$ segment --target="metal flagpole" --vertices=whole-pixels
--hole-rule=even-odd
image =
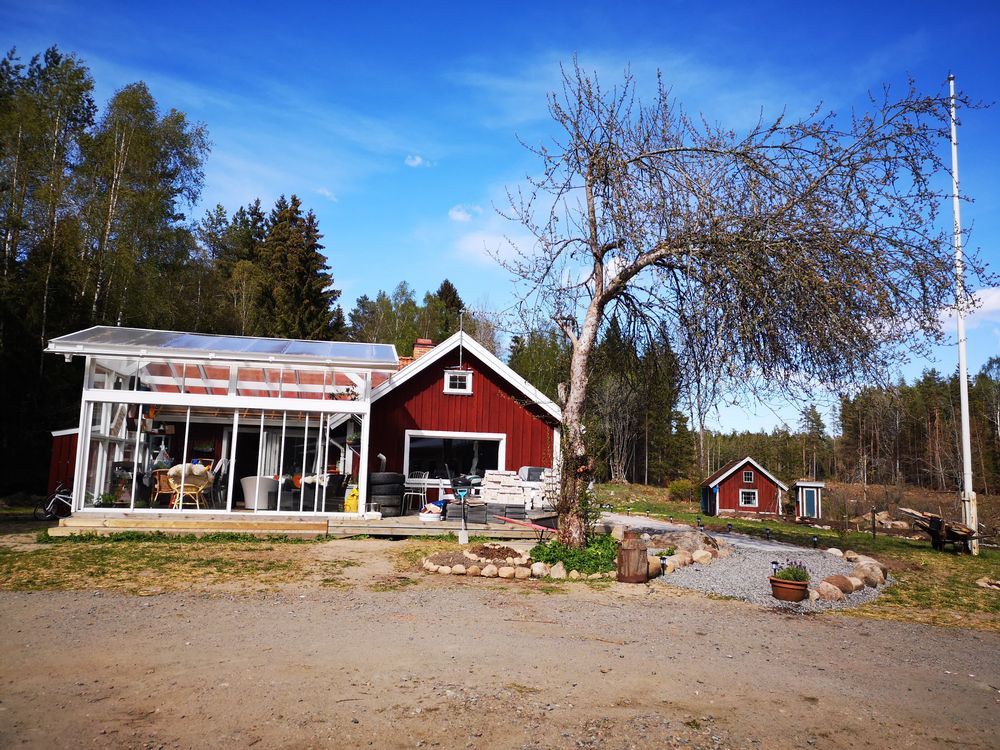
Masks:
[[[965,325],[964,316],[965,297],[964,268],[960,214],[957,129],[955,87],[955,76],[949,73],[951,124],[951,144],[956,284],[956,293],[961,421],[961,433],[963,472],[962,499],[963,522],[972,529],[974,534],[978,534],[978,517],[975,494],[972,485],[972,468]],[[969,543],[972,554],[979,555],[979,544],[976,538]]]

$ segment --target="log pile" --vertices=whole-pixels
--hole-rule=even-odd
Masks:
[[[960,545],[968,551],[970,542],[976,537],[975,531],[965,524],[945,520],[941,515],[901,507],[897,510],[913,520],[913,526],[929,535],[934,549],[943,550],[946,544],[953,544],[956,548]]]

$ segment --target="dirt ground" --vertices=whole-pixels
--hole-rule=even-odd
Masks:
[[[214,585],[150,596],[104,591],[0,592],[0,747],[101,747],[410,748],[935,747],[995,748],[1000,731],[1000,637],[993,633],[843,617],[790,616],[739,602],[710,599],[662,586],[514,583],[397,572],[394,543],[362,541],[311,546],[314,554],[355,560],[335,588],[303,581],[266,592]]]

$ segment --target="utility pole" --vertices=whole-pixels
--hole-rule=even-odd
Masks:
[[[965,299],[964,268],[960,213],[957,128],[955,88],[955,76],[949,73],[950,99],[950,112],[954,229],[956,280],[956,301],[959,365],[960,406],[961,410],[961,436],[963,471],[962,500],[963,523],[972,529],[974,535],[978,535],[978,515],[975,495],[972,484],[972,468],[965,325],[964,316]],[[975,538],[970,541],[970,550],[974,556],[979,554],[979,542]]]

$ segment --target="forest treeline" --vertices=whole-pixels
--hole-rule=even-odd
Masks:
[[[596,477],[603,480],[664,485],[682,477],[698,482],[723,464],[750,454],[786,483],[804,477],[841,482],[916,486],[941,491],[958,491],[962,481],[958,376],[927,370],[911,384],[902,381],[889,388],[868,388],[853,396],[842,396],[831,424],[826,424],[815,404],[804,407],[797,424],[766,431],[706,431],[704,461],[697,460],[697,439],[683,408],[683,378],[666,343],[639,342],[626,336],[614,317],[606,327],[590,377],[593,385],[588,411],[587,432],[591,454],[597,457]],[[1000,488],[1000,357],[994,357],[972,379],[969,390],[973,476],[976,492],[996,494]],[[552,328],[512,338],[510,366],[555,399],[559,382],[565,382],[569,366],[569,347],[562,335]]]
[[[777,429],[769,433],[734,432],[726,434],[711,433],[707,438],[712,469],[738,456],[753,455],[785,481],[808,476],[840,482],[913,486],[942,491],[958,491],[962,482],[960,399],[957,372],[947,377],[932,368],[908,385],[904,380],[888,388],[868,388],[851,397],[841,397],[834,425],[829,429],[814,406],[804,410],[797,430]],[[996,494],[1000,488],[1000,357],[994,357],[972,378],[969,386],[971,453],[975,492]]]
[[[0,62],[0,230],[4,247],[0,283],[0,492],[42,488],[47,474],[51,442],[48,431],[77,425],[82,368],[42,354],[47,339],[98,324],[265,336],[376,341],[395,344],[400,355],[408,355],[417,337],[439,342],[462,327],[496,354],[502,350],[497,323],[488,312],[469,309],[449,279],[421,296],[406,282],[359,298],[351,311],[342,310],[322,233],[316,216],[293,194],[265,207],[258,198],[232,210],[218,205],[197,218],[188,216],[200,198],[209,144],[207,127],[159,104],[142,81],[122,87],[100,108],[94,100],[94,82],[83,60],[53,48],[25,62],[12,50]],[[665,335],[637,341],[614,316],[606,324],[591,366],[586,431],[597,479],[662,485],[683,477],[697,481],[727,460],[751,454],[786,481],[801,476],[875,483],[907,483],[937,489],[956,489],[961,479],[957,379],[928,370],[918,381],[842,398],[836,424],[827,426],[814,406],[804,410],[800,424],[768,432],[708,432],[701,442],[689,424],[684,378]],[[973,463],[978,490],[995,492],[1000,482],[1000,359],[993,359],[971,383]],[[570,348],[562,332],[542,326],[509,340],[509,365],[554,400],[568,375]]]

